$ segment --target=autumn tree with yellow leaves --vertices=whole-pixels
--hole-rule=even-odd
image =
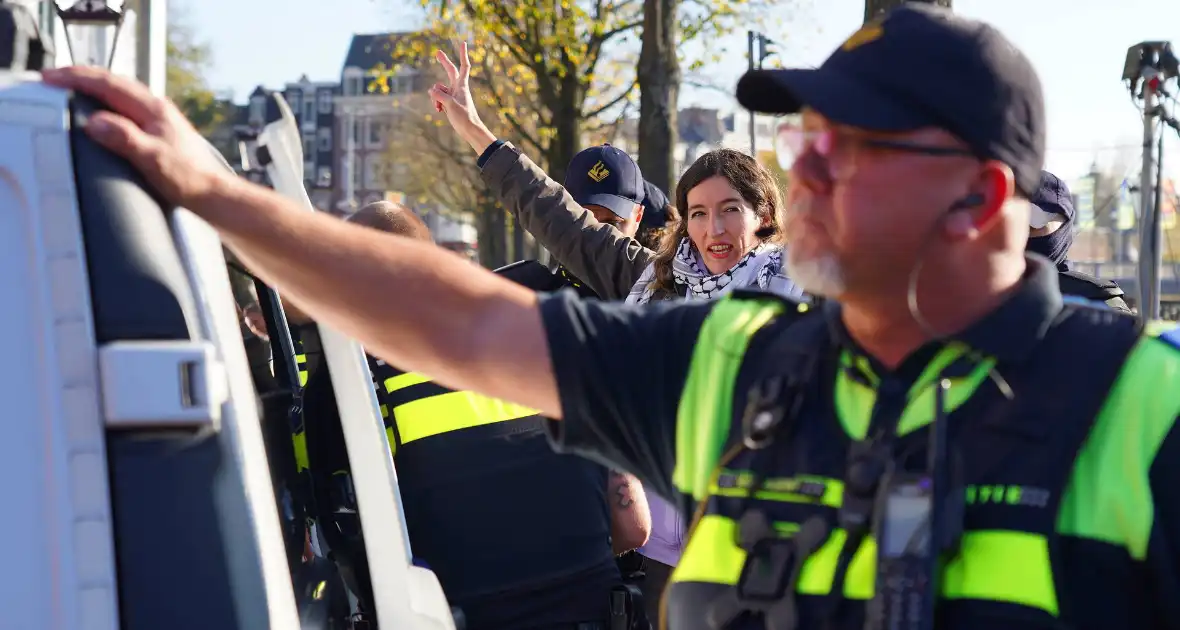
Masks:
[[[387,73],[410,64],[426,75],[421,90],[442,77],[432,59],[435,49],[450,51],[455,40],[469,42],[472,92],[483,119],[498,136],[513,142],[544,167],[553,179],[563,180],[568,162],[583,146],[583,140],[598,141],[609,138],[625,114],[634,112],[637,90],[637,62],[644,21],[645,0],[539,0],[529,3],[494,0],[420,0],[426,17],[424,29],[414,35],[400,38]],[[422,96],[421,102],[406,99],[392,159],[400,163],[422,195],[449,207],[485,211],[492,209],[473,164],[475,158]],[[745,8],[770,5],[774,0],[682,0],[676,4],[678,42],[720,37],[734,27]],[[691,68],[705,60],[681,60]],[[706,45],[706,55],[716,51]],[[371,89],[381,90],[379,80]],[[519,259],[521,247],[512,256]]]

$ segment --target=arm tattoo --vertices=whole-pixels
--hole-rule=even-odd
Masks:
[[[634,502],[631,491],[630,482],[629,478],[624,474],[613,470],[610,471],[611,479],[611,486],[613,490],[615,504],[622,509],[630,508]]]

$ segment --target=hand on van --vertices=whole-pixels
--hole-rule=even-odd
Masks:
[[[85,124],[85,131],[98,143],[129,161],[144,175],[155,190],[167,201],[178,206],[195,208],[215,190],[236,176],[214,157],[209,145],[170,100],[153,95],[146,86],[134,79],[115,75],[103,68],[87,66],[74,66],[64,68],[43,70],[42,76],[46,83],[92,96],[111,109],[94,113]]]

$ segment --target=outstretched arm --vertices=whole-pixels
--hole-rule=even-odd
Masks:
[[[623,300],[654,258],[654,253],[612,226],[597,221],[591,213],[576,202],[561,185],[512,145],[499,142],[480,118],[470,92],[470,63],[465,42],[458,49],[458,67],[440,50],[435,56],[447,75],[449,84],[436,83],[429,91],[436,110],[444,112],[452,128],[472,149],[479,160],[482,178],[496,197],[537,241],[553,254],[554,258],[604,299]]]
[[[193,211],[216,227],[224,240],[254,272],[288,296],[315,318],[361,341],[372,353],[396,365],[424,373],[450,387],[476,391],[532,407],[551,417],[560,417],[561,409],[535,294],[432,245],[360,227],[323,214],[306,211],[275,192],[236,177],[210,156],[206,143],[172,103],[151,94],[141,83],[92,67],[74,67],[43,72],[45,81],[92,95],[114,110],[93,114],[85,128],[98,143],[131,161],[165,200]]]
[[[535,293],[430,244],[380,232],[304,210],[277,193],[233,176],[208,152],[207,145],[173,104],[150,93],[144,85],[96,67],[76,67],[43,72],[46,81],[95,96],[114,111],[95,113],[84,127],[97,142],[132,162],[164,200],[192,210],[214,225],[247,266],[318,320],[361,341],[371,353],[409,371],[420,372],[451,388],[476,392],[525,405],[562,421],[549,427],[558,447],[593,457],[667,491],[670,486],[678,410],[697,336],[714,303],[671,303],[639,307],[579,301],[567,292],[540,299]]]
[[[287,295],[313,318],[330,324],[360,341],[371,353],[395,365],[407,366],[453,388],[471,390],[525,405],[560,418],[560,408],[535,294],[432,245],[351,225],[335,218],[290,207],[282,196],[240,180],[220,189],[196,211],[218,228],[231,248],[244,253],[257,274]]]

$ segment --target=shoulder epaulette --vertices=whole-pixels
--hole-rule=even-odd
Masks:
[[[771,301],[777,302],[786,306],[788,311],[802,314],[816,309],[816,305],[808,298],[788,296],[755,288],[739,288],[734,290],[728,295],[733,299],[747,301],[760,301],[764,302]]]

